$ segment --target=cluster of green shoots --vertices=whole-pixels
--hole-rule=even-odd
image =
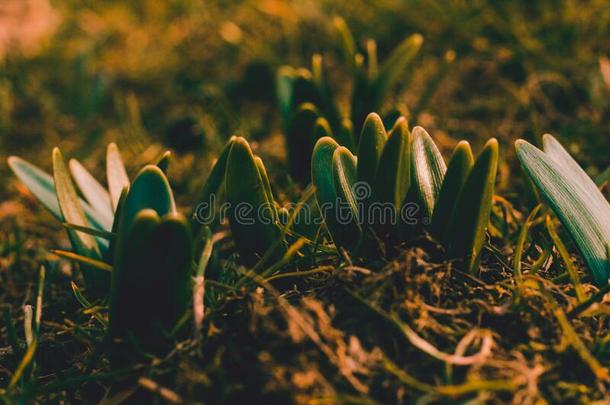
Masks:
[[[486,244],[499,157],[498,141],[490,139],[475,158],[467,141],[459,141],[447,163],[433,140],[422,127],[409,128],[407,120],[393,109],[382,117],[373,111],[380,111],[387,96],[418,51],[423,39],[418,34],[406,38],[379,67],[374,41],[367,43],[366,57],[357,51],[353,38],[341,20],[336,21],[354,78],[350,117],[342,116],[324,78],[321,56],[314,56],[313,71],[283,67],[278,74],[278,98],[285,124],[288,166],[294,179],[303,185],[303,196],[290,213],[276,200],[263,162],[243,137],[231,137],[215,163],[197,201],[205,202],[216,196],[215,203],[204,208],[213,213],[221,201],[227,203],[226,216],[239,260],[250,270],[244,277],[269,276],[294,267],[294,258],[320,249],[356,261],[392,256],[401,246],[426,233],[443,245],[447,259],[456,260],[467,271],[476,273]],[[111,342],[133,342],[146,351],[165,351],[171,339],[182,331],[192,303],[196,327],[201,324],[202,281],[212,253],[212,226],[222,226],[216,222],[200,223],[201,206],[193,206],[190,219],[178,213],[166,172],[172,156],[167,152],[160,161],[144,167],[130,180],[116,145],[111,143],[107,148],[106,188],[73,158],[67,166],[59,149],[52,152],[53,170],[52,175],[17,157],[8,158],[12,171],[66,228],[72,245],[71,251],[53,250],[58,255],[79,263],[89,299],[108,304],[108,337]],[[557,214],[579,249],[596,284],[606,286],[609,276],[610,206],[598,187],[550,134],[544,137],[544,152],[520,139],[516,145],[518,159],[541,200]],[[313,214],[308,223],[298,223],[295,219],[304,206]]]

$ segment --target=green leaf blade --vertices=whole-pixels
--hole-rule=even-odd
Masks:
[[[82,205],[82,200],[78,197],[73,183],[59,148],[54,148],[52,155],[53,165],[53,174],[54,182],[58,204],[64,221],[75,225],[88,228],[90,225]],[[74,249],[79,255],[98,260],[103,257],[103,253],[97,242],[102,240],[84,232],[68,229],[68,233]],[[104,297],[108,291],[110,280],[110,276],[87,264],[82,264],[81,269],[87,285],[87,289],[96,297]],[[108,241],[103,241],[104,250],[108,244]]]
[[[8,158],[8,165],[16,176],[56,219],[64,223],[64,220],[57,199],[53,177],[44,171],[28,162],[16,156],[12,156]],[[80,200],[81,205],[90,224],[99,230],[106,231],[110,231],[110,225],[101,223],[96,211],[84,201]]]
[[[8,165],[16,176],[41,203],[59,220],[63,222],[63,217],[57,199],[53,178],[47,173],[28,162],[16,156],[12,156],[8,158]]]
[[[364,124],[360,138],[358,153],[357,178],[359,182],[366,182],[371,188],[376,179],[377,168],[387,140],[387,134],[381,118],[377,113],[370,113],[367,117]]]
[[[396,213],[399,212],[410,188],[411,176],[411,161],[410,136],[405,118],[401,118],[405,123],[398,123],[391,132],[388,138],[379,160],[376,177],[373,189],[374,200],[384,203],[391,203],[394,207]]]
[[[377,110],[389,91],[399,80],[408,66],[418,53],[423,43],[423,37],[419,34],[414,34],[404,39],[394,50],[384,62],[379,69],[379,73],[376,79],[371,85],[371,97],[370,106],[371,110]]]
[[[314,128],[318,119],[320,114],[316,106],[311,103],[304,103],[299,106],[290,121],[286,133],[286,138],[287,154],[289,169],[292,176],[298,182],[305,183],[310,180],[310,173],[311,155],[315,143],[317,139],[314,139],[315,134]]]
[[[491,211],[498,163],[499,147],[496,139],[492,138],[486,144],[481,152],[461,189],[449,222],[447,234],[447,242],[449,254],[457,258],[465,258],[468,271],[473,271],[485,241],[485,233]]]
[[[70,171],[75,182],[82,194],[90,205],[95,209],[102,219],[100,220],[105,224],[111,224],[114,216],[110,196],[108,192],[91,174],[77,159],[70,159],[69,164]]]
[[[345,147],[340,146],[333,151],[332,164],[332,170],[334,186],[337,198],[338,208],[334,213],[337,217],[337,221],[341,224],[341,234],[340,238],[347,248],[352,249],[357,247],[360,241],[362,230],[360,224],[359,204],[355,189],[357,182],[357,161],[355,156]]]
[[[431,224],[431,229],[433,234],[443,240],[450,220],[451,214],[460,191],[474,163],[474,158],[468,141],[461,141],[456,145],[446,171],[433,213]]]
[[[337,16],[333,18],[333,23],[339,35],[342,47],[342,51],[345,61],[349,66],[353,68],[354,62],[355,57],[357,52],[356,43],[352,34],[344,19],[341,17]]]
[[[202,222],[208,221],[213,217],[214,209],[215,196],[220,193],[225,180],[227,160],[236,137],[233,135],[224,147],[212,168],[200,192],[198,202],[195,206],[191,222],[193,229],[198,229]]]
[[[278,225],[275,208],[269,200],[269,196],[266,190],[265,181],[261,177],[261,172],[256,163],[255,158],[246,140],[241,137],[237,137],[228,157],[226,172],[226,199],[229,205],[228,214],[230,227],[237,247],[243,259],[248,262],[253,263],[260,258],[282,238],[281,231]],[[274,252],[274,257],[282,255],[278,247],[278,252]]]
[[[418,126],[414,128],[412,133],[413,139],[411,150],[412,156],[412,167],[415,190],[417,196],[422,205],[423,211],[423,215],[431,219],[438,200],[447,168],[444,160],[436,145],[430,136],[423,128]]]
[[[116,261],[113,267],[110,298],[109,299],[109,336],[114,339],[119,338],[124,339],[131,333],[141,344],[147,335],[151,338],[150,312],[147,307],[151,300],[158,300],[153,296],[148,296],[149,275],[153,252],[151,244],[151,234],[160,221],[159,215],[153,209],[142,209],[133,219],[127,228],[120,234],[119,238]]]
[[[156,165],[167,175],[171,161],[172,161],[172,154],[170,151],[166,151],[161,157],[158,161]]]
[[[62,154],[58,148],[54,148],[52,156],[53,162],[54,183],[59,206],[64,220],[69,223],[84,227],[90,226],[78,197],[69,173],[65,165]],[[76,250],[80,253],[86,256],[93,254],[99,258],[99,249],[95,238],[91,235],[77,231],[71,232],[76,238],[77,243]]]
[[[125,167],[118,148],[115,143],[110,143],[107,148],[106,161],[106,167],[108,186],[113,209],[115,211],[123,188],[129,187],[130,183]]]
[[[129,190],[122,209],[122,213],[121,224],[118,230],[121,232],[130,228],[131,224],[140,211],[147,209],[152,209],[161,217],[176,211],[175,203],[172,191],[168,181],[164,173],[156,165],[147,165],[136,176]]]
[[[536,185],[538,189],[569,232],[588,266],[596,283],[601,286],[608,282],[609,273],[606,262],[606,246],[610,241],[610,206],[599,190],[591,181],[583,181],[582,172],[572,170],[573,166],[563,158],[557,158],[558,154],[556,149],[549,154],[522,140],[518,140],[515,145],[518,157],[524,169]]]

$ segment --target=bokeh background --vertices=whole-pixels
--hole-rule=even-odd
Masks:
[[[339,90],[343,87],[337,35],[330,21],[335,14],[345,18],[359,41],[376,38],[381,57],[409,33],[420,32],[426,40],[403,93],[396,100],[412,109],[424,84],[447,50],[455,50],[457,58],[446,78],[427,106],[410,124],[422,124],[438,137],[465,138],[476,144],[490,136],[499,136],[509,160],[512,140],[521,137],[535,141],[546,131],[558,136],[593,175],[608,163],[609,94],[610,68],[605,56],[610,54],[610,8],[606,1],[549,0],[500,2],[492,0],[383,0],[375,1],[353,0],[257,0],[235,1],[186,0],[98,1],[3,0],[0,4],[0,155],[17,154],[30,158],[42,153],[48,163],[51,146],[60,145],[70,154],[95,161],[101,145],[112,138],[137,158],[149,144],[160,143],[180,153],[194,154],[197,162],[214,153],[235,132],[260,141],[280,130],[274,102],[274,73],[279,65],[309,66],[312,52],[322,52],[333,75],[332,82]],[[3,178],[8,171],[2,163]]]

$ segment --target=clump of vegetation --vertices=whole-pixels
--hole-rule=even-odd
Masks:
[[[337,98],[334,94],[328,81],[321,54],[315,54],[312,59],[312,71],[302,68],[296,69],[289,66],[283,66],[278,70],[277,85],[278,104],[283,118],[290,172],[297,181],[309,181],[309,156],[315,142],[326,133],[332,137],[342,146],[354,152],[360,141],[359,137],[368,114],[384,106],[389,94],[398,84],[407,82],[406,71],[417,55],[423,42],[423,37],[417,33],[406,38],[395,48],[384,62],[378,66],[377,44],[372,38],[366,42],[366,58],[357,48],[356,42],[343,19],[336,17],[334,22],[341,40],[343,57],[351,76],[350,112],[346,115],[341,112]],[[429,97],[448,69],[444,66],[430,83],[425,98]],[[394,108],[384,115],[384,121],[389,122],[396,119],[401,113],[400,108]],[[426,101],[422,97],[417,108],[423,108]],[[451,55],[449,62],[454,59]]]
[[[86,294],[108,304],[108,335],[110,339],[132,339],[145,350],[159,350],[164,333],[169,334],[183,315],[190,301],[190,274],[193,250],[191,232],[187,219],[177,213],[173,194],[162,168],[167,169],[170,154],[166,154],[157,165],[149,165],[142,169],[131,184],[116,144],[109,144],[107,152],[108,191],[76,160],[71,160],[69,173],[59,148],[53,150],[53,177],[18,157],[9,157],[9,164],[17,176],[27,185],[29,189],[66,227],[72,243],[73,252],[54,250],[56,254],[78,262],[86,282]],[[86,201],[77,196],[74,179]]]
[[[45,77],[25,59],[10,56],[0,77],[0,132],[13,134],[1,149],[43,162],[24,142],[17,148],[13,132],[21,125],[29,141],[34,128],[45,128],[43,143],[58,144],[56,133],[69,134],[61,149],[86,159],[65,161],[58,147],[53,149],[49,173],[16,156],[8,157],[8,166],[21,182],[7,182],[6,201],[0,204],[0,275],[3,322],[0,328],[0,393],[7,402],[176,402],[234,403],[255,400],[275,403],[548,402],[604,401],[610,379],[607,317],[610,267],[610,205],[605,194],[610,171],[601,166],[592,136],[610,117],[593,83],[603,84],[604,60],[583,43],[576,54],[595,67],[571,66],[544,45],[558,39],[546,28],[556,8],[542,3],[535,8],[546,18],[524,18],[518,3],[503,5],[483,1],[478,7],[423,1],[414,7],[318,1],[304,14],[296,2],[228,5],[226,10],[212,2],[177,2],[170,7],[146,1],[123,28],[121,21],[133,11],[129,5],[94,6],[83,20],[103,22],[94,31],[107,42],[87,55],[58,56],[57,68],[73,79],[66,88],[76,106],[33,79]],[[552,65],[573,76],[576,111],[570,119],[557,103],[568,88],[538,69]],[[120,70],[115,60],[126,26],[137,39],[150,30],[164,38],[143,47],[141,40]],[[565,12],[556,32],[572,32],[559,41],[570,49],[582,33],[573,27],[573,19],[587,21],[581,8]],[[538,136],[541,127],[581,135],[591,156],[548,135]],[[75,50],[84,39],[68,24],[57,32]],[[327,9],[343,11],[356,36],[341,18],[324,20],[308,17]],[[296,66],[318,49],[330,50],[313,56],[311,71],[278,65],[288,62]],[[367,19],[381,40],[359,42]],[[28,104],[33,112],[32,127],[19,124]],[[56,228],[32,197],[60,222]],[[99,149],[109,139],[120,141],[125,160],[114,143]],[[159,140],[174,147],[174,155],[154,143]],[[452,21],[441,32],[438,15]],[[283,136],[274,136],[277,114]],[[591,90],[582,85],[593,71]],[[498,120],[497,99],[506,113]],[[201,52],[201,38],[213,53]],[[521,135],[514,147],[500,148]],[[154,91],[162,76],[168,83]],[[337,64],[334,47],[344,56]],[[95,180],[105,170],[105,181]]]

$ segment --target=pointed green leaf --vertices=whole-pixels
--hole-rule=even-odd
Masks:
[[[274,207],[270,204],[263,180],[261,178],[260,173],[249,145],[245,139],[237,136],[228,157],[226,172],[226,199],[229,205],[228,214],[229,222],[236,246],[244,260],[253,262],[264,255],[281,237],[281,232],[276,219]]]
[[[356,197],[354,193],[354,187],[357,182],[357,175],[356,173],[357,159],[347,148],[339,146],[333,153],[333,172],[335,188],[338,196],[346,201],[355,218],[358,218],[358,205]]]
[[[73,252],[61,250],[55,250],[51,249],[50,252],[60,257],[79,263],[86,265],[88,268],[92,268],[110,273],[112,270],[112,266],[100,260],[93,259],[87,256],[84,256]]]
[[[123,215],[123,210],[128,193],[129,189],[126,186],[121,193],[115,212],[114,220],[112,226],[112,234],[118,235],[119,229]],[[118,236],[110,241],[109,246],[107,251],[104,255],[105,260],[110,263],[114,263],[116,247],[118,243]]]
[[[333,23],[339,34],[341,42],[342,48],[342,52],[346,63],[353,68],[354,60],[357,51],[356,44],[354,38],[345,21],[342,17],[333,17]]]
[[[333,155],[335,151],[340,145],[333,139],[329,137],[323,137],[316,143],[312,157],[311,175],[313,183],[316,188],[316,196],[320,207],[326,206],[334,203],[337,195],[334,184],[332,169]]]
[[[106,161],[106,166],[108,186],[112,203],[113,210],[115,210],[122,191],[124,187],[129,187],[130,183],[118,148],[115,143],[110,143],[107,148]]]
[[[147,165],[136,176],[129,190],[126,198],[124,204],[119,232],[129,229],[133,220],[140,211],[144,209],[153,209],[160,217],[176,211],[174,199],[169,183],[164,173],[156,165]]]
[[[112,223],[114,215],[112,207],[109,193],[90,173],[77,159],[71,159],[69,162],[69,167],[73,177],[80,191],[87,201],[97,212],[102,219],[101,220],[104,224]]]
[[[370,113],[367,117],[364,124],[360,138],[358,150],[358,158],[357,177],[358,181],[367,183],[371,188],[374,183],[376,178],[377,169],[382,152],[387,140],[387,135],[381,119],[379,115],[375,113]]]
[[[290,66],[282,66],[277,70],[276,87],[276,97],[278,101],[278,107],[284,122],[288,122],[292,113],[293,105],[293,93],[294,81],[296,76],[296,72],[294,68]]]
[[[167,174],[172,157],[172,153],[170,151],[166,151],[162,156],[157,163],[157,165],[167,176]]]
[[[357,54],[354,59],[353,87],[351,101],[351,119],[354,129],[354,133],[357,138],[356,141],[357,146],[359,143],[359,138],[368,113],[377,110],[371,107],[370,84],[368,79],[368,75],[364,63],[364,58],[362,54]]]
[[[414,186],[416,195],[422,206],[424,216],[431,218],[438,200],[447,168],[444,160],[436,145],[428,133],[421,127],[418,126],[413,129],[412,156],[412,165]]]
[[[316,198],[321,214],[333,239],[337,245],[342,244],[345,242],[342,238],[341,226],[338,222],[335,214],[337,194],[335,187],[332,165],[334,151],[340,146],[335,140],[329,137],[324,137],[319,139],[314,148],[312,156],[311,175],[313,184],[316,188]]]
[[[394,49],[390,55],[381,66],[379,70],[379,74],[376,79],[371,85],[371,97],[369,107],[373,110],[377,110],[380,105],[385,98],[388,92],[403,76],[407,67],[417,54],[423,42],[423,37],[419,34],[413,34],[404,40]]]
[[[411,154],[409,142],[409,132],[405,121],[404,125],[399,124],[391,131],[380,158],[377,170],[376,180],[373,186],[373,193],[375,200],[384,203],[392,203],[397,214],[399,212],[405,199],[410,186],[411,179],[410,168]]]
[[[443,240],[452,212],[460,191],[474,163],[474,158],[468,141],[461,141],[456,146],[450,159],[434,209],[431,224],[432,233]]]
[[[606,260],[606,246],[610,241],[610,206],[599,190],[590,179],[585,180],[582,168],[577,170],[572,159],[554,139],[547,135],[544,142],[545,146],[549,151],[543,152],[525,141],[519,140],[515,144],[518,157],[523,168],[536,185],[541,194],[554,211],[570,234],[588,266],[597,285],[606,285],[609,275]]]
[[[333,133],[329,123],[324,117],[318,117],[315,122],[313,133],[313,139],[317,140],[324,137],[333,137]]]
[[[493,138],[488,141],[475,162],[473,167],[460,191],[458,198],[454,207],[448,227],[447,238],[449,254],[454,257],[465,258],[468,270],[473,271],[485,241],[485,232],[490,216],[497,170],[499,149],[497,140]]]
[[[361,231],[358,201],[355,188],[357,183],[357,159],[347,148],[339,146],[333,153],[332,162],[332,170],[334,186],[336,191],[337,201],[339,205],[335,215],[337,215],[337,221],[341,224],[342,234],[341,239],[345,239],[347,247],[351,249],[356,248],[360,239]]]
[[[322,55],[318,54],[314,54],[312,58],[312,79],[316,87],[319,98],[319,103],[318,107],[329,122],[332,128],[338,129],[342,120],[334,100],[332,92],[324,74],[323,61]]]
[[[58,148],[54,148],[52,155],[54,180],[55,187],[58,203],[63,217],[66,222],[85,227],[90,227],[89,223],[85,215],[70,176],[64,162],[62,154]],[[70,233],[76,245],[75,247],[78,253],[87,256],[100,257],[99,248],[95,238],[88,234],[77,231],[71,231]]]
[[[26,186],[29,190],[59,221],[64,222],[64,219],[61,213],[57,199],[53,178],[47,173],[28,162],[16,156],[12,156],[8,158],[8,165],[14,173]],[[81,199],[80,203],[90,224],[100,230],[110,231],[110,225],[100,222],[101,218],[97,218],[97,213],[94,209]]]
[[[157,213],[151,209],[144,209],[137,214],[128,228],[119,237],[119,243],[117,255],[112,274],[111,292],[109,302],[109,334],[113,337],[123,337],[127,332],[139,326],[139,320],[150,312],[143,306],[151,299],[158,299],[154,297],[145,297],[140,293],[148,282],[148,269],[144,267],[148,264],[149,255],[153,252],[150,246],[150,236],[153,230],[158,224],[160,219]]]
[[[37,167],[22,159],[16,156],[12,156],[8,158],[8,165],[14,173],[26,186],[29,190],[58,220],[63,221],[63,217],[58,204],[53,179],[50,175]]]
[[[263,162],[261,158],[255,155],[254,161],[263,185],[263,188],[267,202],[269,206],[275,208],[275,199],[273,195],[269,179]]]
[[[594,182],[581,167],[563,147],[551,134],[544,134],[542,139],[543,143],[543,151],[550,156],[567,172],[569,172],[571,177],[575,177],[580,185],[587,189],[596,189],[597,187]],[[594,198],[597,198],[600,202],[606,200],[600,193],[596,193]]]
[[[321,103],[319,90],[315,83],[311,72],[303,67],[295,71],[295,76],[293,84],[293,89],[291,103],[291,114],[294,114],[295,110],[303,103],[311,103],[314,105],[319,106]]]
[[[196,229],[204,219],[210,218],[214,208],[213,204],[215,199],[214,196],[220,193],[222,185],[225,179],[226,166],[228,157],[232,146],[236,138],[233,135],[224,147],[220,155],[214,164],[206,181],[201,190],[198,202],[195,206],[191,219],[192,219],[191,223],[194,229]]]
[[[371,82],[376,79],[378,75],[378,65],[377,44],[374,39],[370,39],[366,41],[367,63],[367,72],[368,78]]]
[[[320,95],[319,90],[315,83],[311,72],[305,68],[295,69],[289,66],[283,66],[278,69],[276,84],[276,95],[278,102],[284,125],[284,130],[286,130],[298,106],[304,103],[309,102],[315,105],[320,105]]]
[[[141,347],[148,351],[158,352],[169,348],[165,334],[171,331],[186,309],[189,301],[192,257],[192,240],[189,227],[185,218],[174,212],[160,218],[154,210],[144,209],[137,214],[128,230],[122,236],[112,280],[112,292],[109,304],[110,327],[109,332],[112,338],[122,338],[133,337]]]
[[[317,120],[320,115],[318,110],[312,103],[303,103],[297,110],[289,123],[286,134],[286,142],[288,163],[291,175],[297,181],[304,183],[309,182],[310,170],[309,172],[311,155],[316,139],[314,139],[314,128]]]
[[[159,225],[154,229],[151,236],[150,247],[152,251],[148,280],[150,287],[149,300],[148,310],[154,323],[160,322],[164,330],[170,331],[176,324],[187,309],[190,301],[193,254],[193,242],[190,228],[184,216],[177,213],[171,213],[161,218]]]
[[[90,227],[89,223],[77,194],[73,183],[59,148],[54,148],[52,155],[54,183],[58,202],[64,221],[82,227]],[[73,247],[77,254],[97,260],[102,258],[103,254],[97,241],[103,241],[104,249],[109,243],[101,238],[97,238],[89,234],[79,231],[68,229],[68,233]],[[109,275],[99,271],[87,264],[84,264],[80,267],[87,284],[88,291],[93,295],[97,297],[102,297],[107,294],[110,280]]]

